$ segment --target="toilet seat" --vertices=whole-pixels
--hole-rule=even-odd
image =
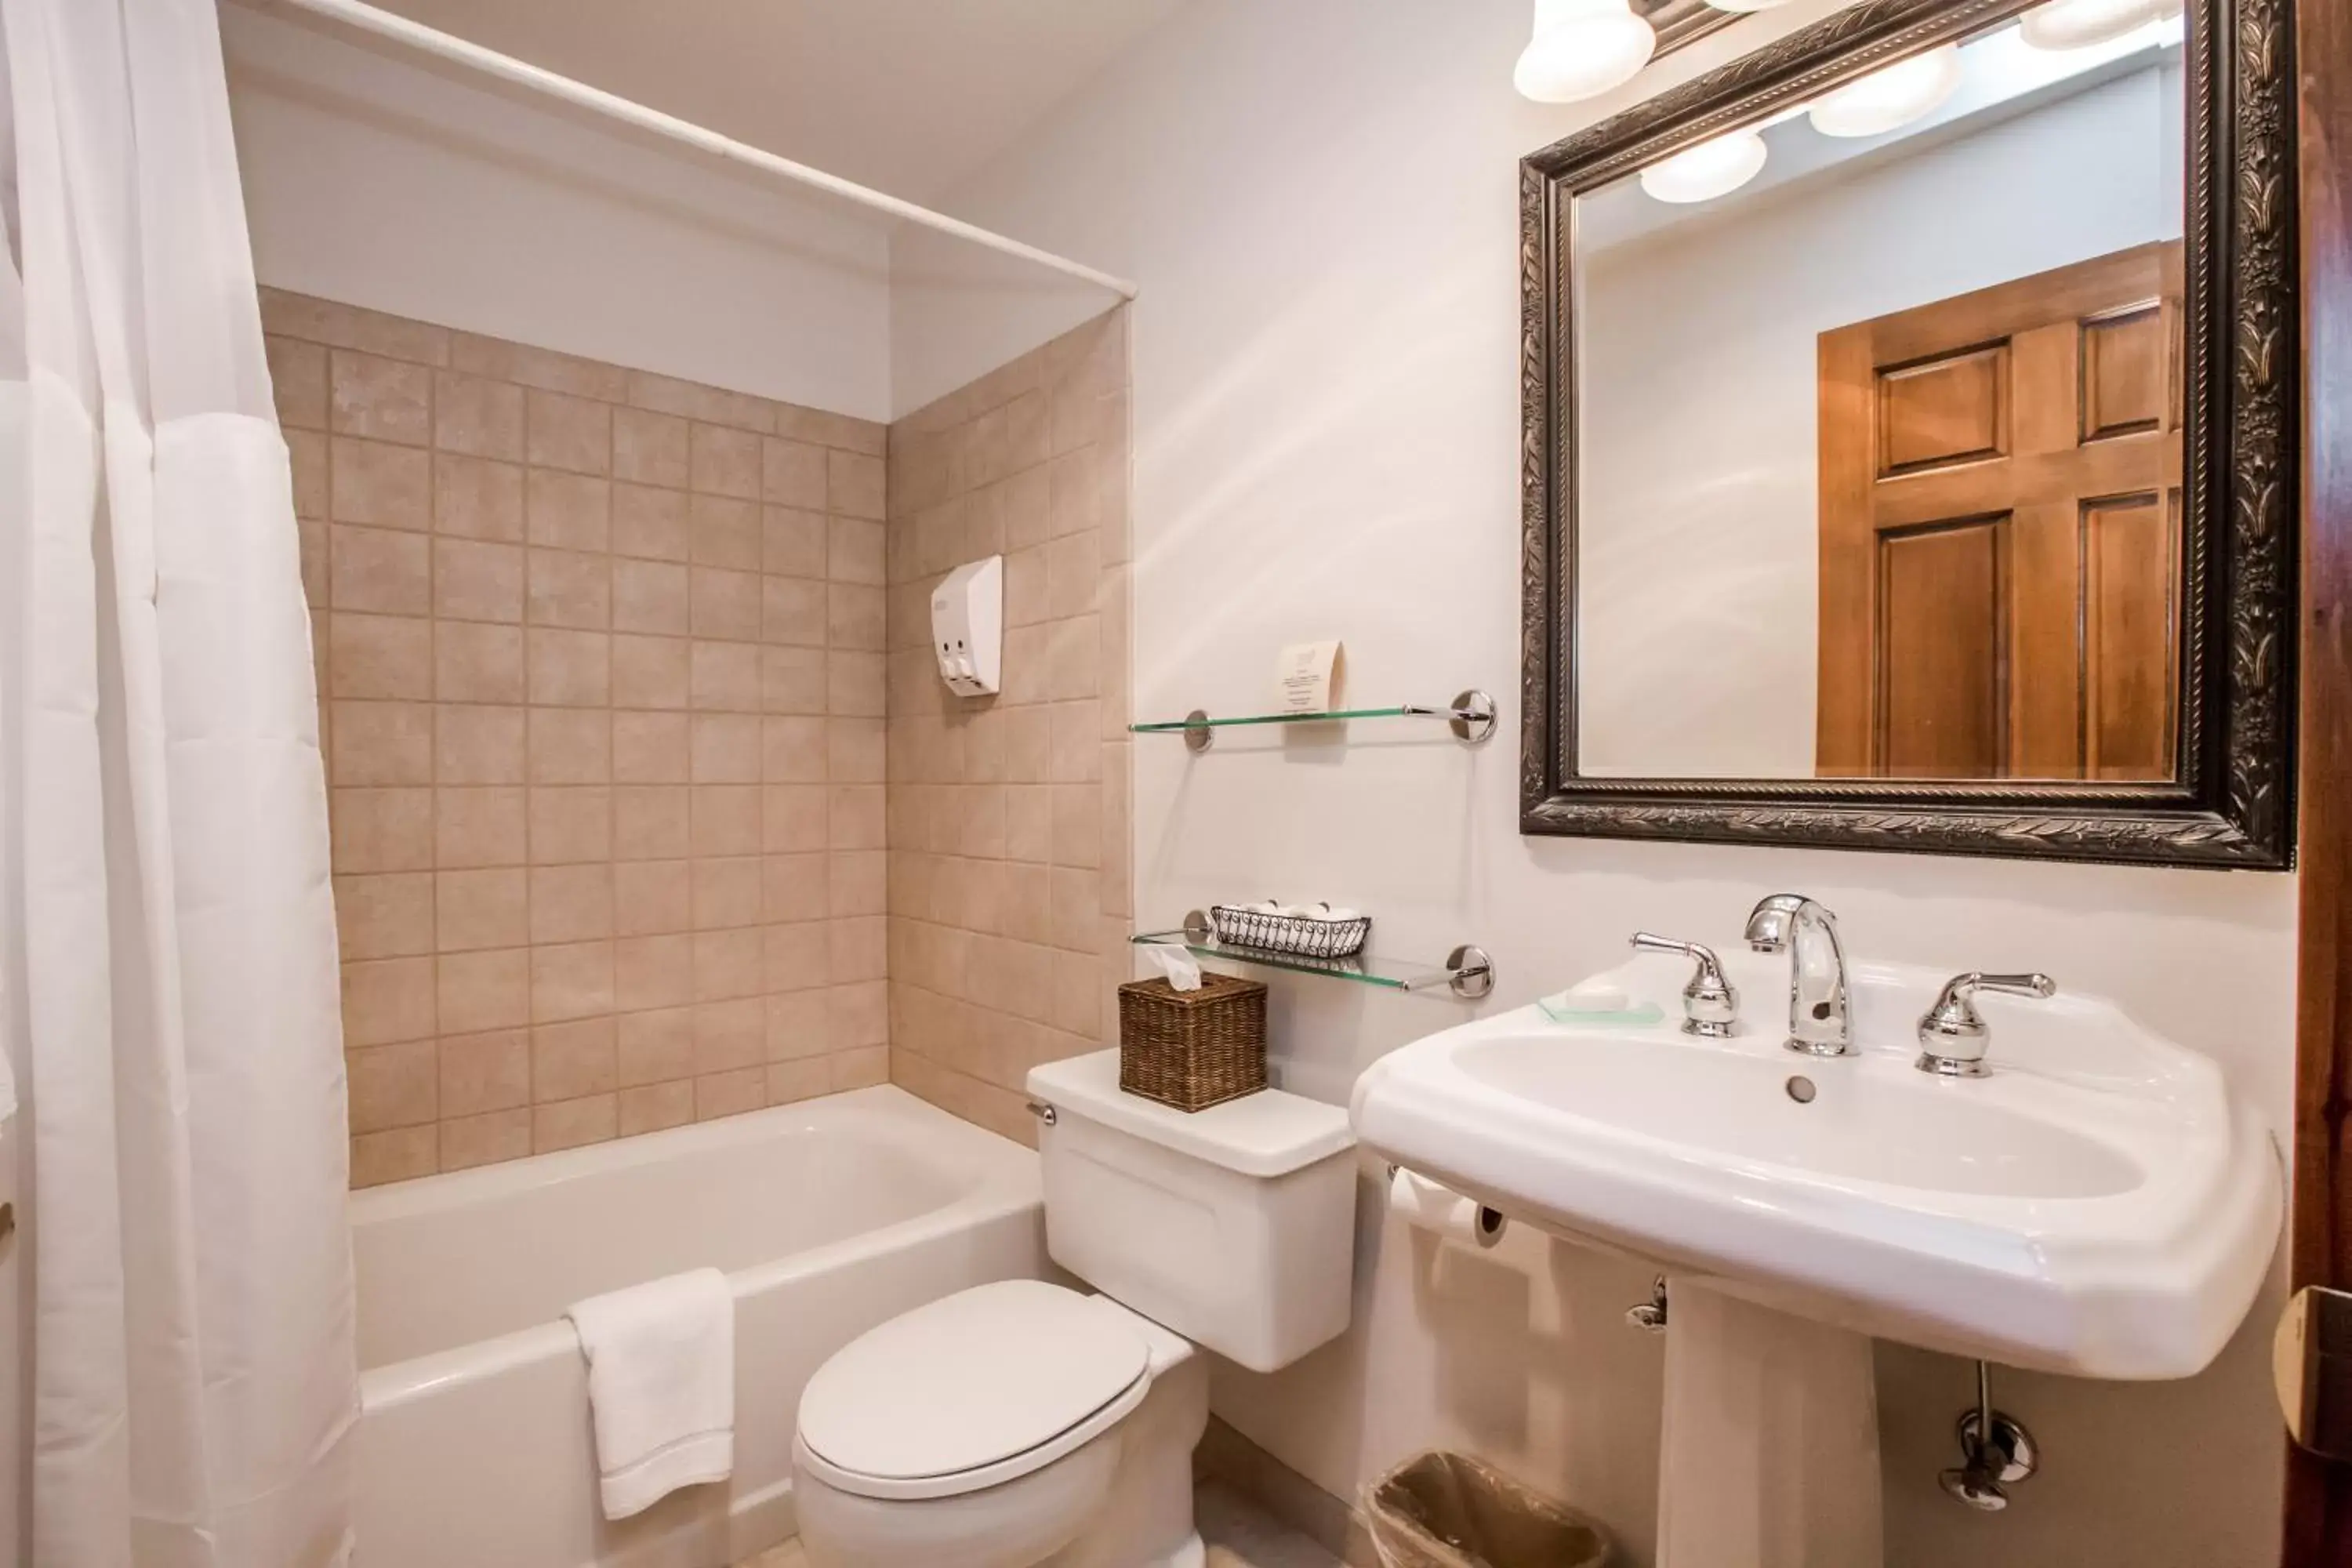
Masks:
[[[1108,1431],[1141,1404],[1151,1384],[1150,1348],[1124,1315],[1096,1300],[1039,1280],[1007,1280],[974,1288],[913,1310],[866,1332],[830,1358],[810,1381],[801,1401],[796,1447],[811,1472],[838,1490],[877,1500],[920,1500],[958,1496],[1003,1484],[1042,1468]]]

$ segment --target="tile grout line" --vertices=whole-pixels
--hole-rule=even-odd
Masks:
[[[441,765],[437,706],[439,629],[436,601],[440,552],[438,531],[438,451],[427,449],[425,612],[429,722],[427,744],[432,838],[430,902],[428,921],[433,955],[431,976],[432,983],[434,1121],[434,1171],[446,1168],[442,1093],[446,1035],[440,1019],[440,858],[438,836]],[[425,425],[428,442],[437,436],[437,378],[428,374],[425,393]],[[332,382],[332,355],[329,356],[331,401]]]

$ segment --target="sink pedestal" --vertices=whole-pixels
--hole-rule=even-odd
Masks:
[[[1879,1568],[1884,1558],[1879,1455],[1871,1340],[1866,1336],[1738,1300],[1688,1278],[1670,1276],[1656,1563],[1664,1568]]]

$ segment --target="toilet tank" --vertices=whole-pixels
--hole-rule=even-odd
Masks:
[[[1270,1373],[1344,1331],[1350,1313],[1356,1169],[1346,1109],[1270,1089],[1189,1114],[1119,1090],[1116,1049],[1037,1067],[1026,1079],[1030,1094],[1055,1110],[1039,1133],[1048,1249],[1054,1260],[1107,1296],[1165,1327],[1254,1370]]]

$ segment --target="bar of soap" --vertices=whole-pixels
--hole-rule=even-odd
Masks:
[[[1664,1010],[1654,1001],[1621,1009],[1588,1011],[1571,1010],[1563,1005],[1566,993],[1538,999],[1536,1006],[1550,1022],[1566,1026],[1612,1026],[1643,1027],[1662,1022],[1664,1016]]]
[[[1664,1011],[1655,1002],[1636,1003],[1622,985],[1605,979],[1591,979],[1563,992],[1538,999],[1538,1010],[1557,1025],[1590,1026],[1646,1026],[1663,1020]]]
[[[1627,1010],[1631,1005],[1631,996],[1621,985],[1603,980],[1594,979],[1583,982],[1560,994],[1558,1001],[1560,1011],[1580,1013],[1616,1013]]]

